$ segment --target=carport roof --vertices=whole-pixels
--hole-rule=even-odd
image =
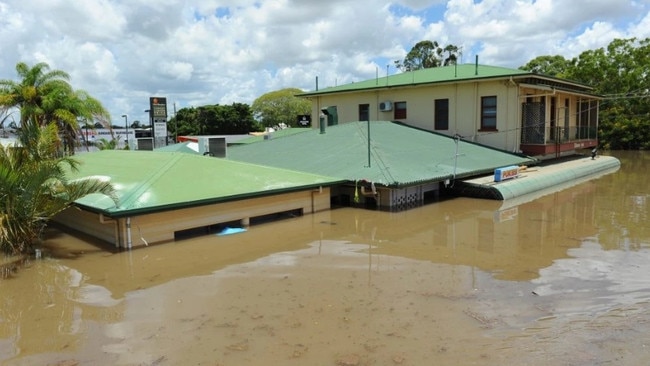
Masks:
[[[80,162],[79,171],[68,173],[69,179],[92,177],[109,180],[116,188],[119,199],[118,207],[108,197],[97,194],[90,195],[76,201],[76,204],[92,211],[100,212],[112,217],[118,217],[201,205],[264,196],[293,191],[297,191],[341,183],[341,179],[319,175],[263,166],[211,157],[175,152],[107,150],[96,152],[78,154],[74,158]]]
[[[494,169],[505,166],[536,163],[535,159],[510,153],[435,133],[388,121],[374,121],[370,122],[353,122],[327,127],[324,134],[318,129],[278,139],[272,139],[252,144],[230,147],[227,155],[229,159],[341,178],[351,181],[365,180],[392,187],[397,187],[429,182],[436,182],[493,173]]]

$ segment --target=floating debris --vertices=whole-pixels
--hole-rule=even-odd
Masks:
[[[220,236],[233,234],[245,232],[248,231],[244,228],[234,228],[226,227],[220,232],[216,235]]]

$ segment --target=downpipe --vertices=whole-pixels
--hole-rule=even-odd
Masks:
[[[126,245],[128,249],[131,249],[132,248],[132,244],[131,225],[131,218],[129,217],[127,217],[126,222],[126,228],[127,240]]]

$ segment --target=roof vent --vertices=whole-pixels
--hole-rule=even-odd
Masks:
[[[384,112],[391,111],[392,109],[392,102],[390,101],[384,101],[379,104],[379,107],[380,111]]]

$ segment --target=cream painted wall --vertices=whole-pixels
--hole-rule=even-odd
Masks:
[[[199,227],[234,221],[270,214],[298,209],[302,209],[305,215],[330,209],[330,188],[324,188],[321,190],[311,190],[216,204],[143,215],[131,217],[131,235],[132,247],[143,246],[149,244],[165,242],[174,240],[174,232]],[[56,222],[92,236],[116,246],[126,247],[127,227],[125,217],[108,224],[100,224],[99,215],[74,208],[69,208],[55,217]]]
[[[103,223],[99,214],[81,210],[74,207],[70,207],[52,219],[58,223],[75,230],[92,236],[110,244],[116,245],[117,241],[117,220],[105,219]]]
[[[521,110],[526,94],[543,95],[551,94],[551,92],[522,88],[510,80],[485,81],[428,86],[412,86],[373,91],[355,92],[312,97],[312,112],[313,128],[319,128],[319,117],[321,109],[330,106],[336,106],[339,124],[359,120],[359,104],[369,104],[370,120],[395,120],[394,111],[386,112],[379,111],[379,104],[384,101],[398,102],[407,101],[407,118],[399,121],[426,130],[434,130],[434,100],[439,99],[449,99],[449,129],[435,131],[452,136],[459,133],[465,139],[508,151],[518,152],[521,138]],[[497,131],[480,131],[481,96],[497,96]],[[555,96],[561,111],[564,106],[564,99],[569,98],[570,127],[576,126],[576,105],[578,97],[570,94],[555,92]],[[546,124],[550,124],[550,100],[546,102],[547,107]],[[558,121],[559,125],[564,126],[564,115],[560,114]]]
[[[486,81],[432,86],[399,88],[359,93],[350,93],[312,97],[312,117],[314,121],[319,121],[320,110],[329,106],[337,106],[339,124],[359,120],[359,104],[370,104],[370,120],[394,120],[394,109],[389,112],[379,111],[379,104],[384,101],[398,102],[407,101],[407,118],[399,121],[423,129],[434,130],[434,100],[439,99],[449,99],[449,130],[438,132],[450,135],[459,134],[469,140],[500,148],[511,149],[518,145],[519,106],[518,99],[518,88],[503,81]],[[497,123],[498,133],[480,131],[480,97],[497,95]],[[318,128],[318,123],[314,123],[314,128]]]

